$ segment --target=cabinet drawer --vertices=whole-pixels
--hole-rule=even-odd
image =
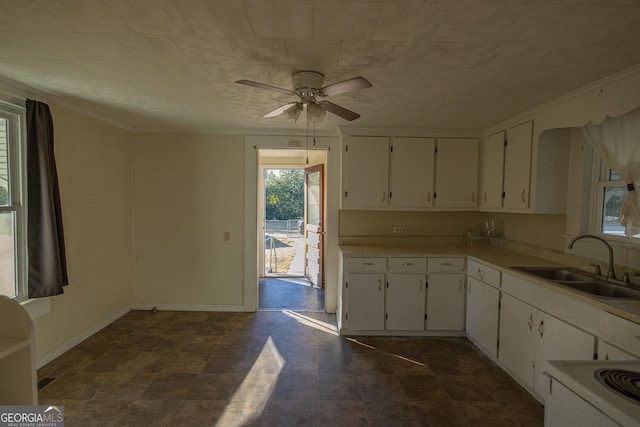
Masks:
[[[386,258],[367,258],[364,257],[360,258],[349,258],[349,273],[364,273],[373,272],[384,273],[386,270]]]
[[[427,258],[406,258],[389,258],[389,270],[392,272],[400,272],[404,273],[417,272],[426,272],[427,264]]]
[[[473,277],[484,282],[493,286],[500,287],[500,271],[483,264],[470,260],[468,262],[468,274]]]
[[[600,321],[600,332],[604,340],[624,351],[629,353],[636,357],[640,357],[640,325],[607,312],[601,312]]]
[[[428,258],[428,268],[429,272],[465,272],[465,259],[457,257],[456,258],[450,257],[443,257],[439,258]]]

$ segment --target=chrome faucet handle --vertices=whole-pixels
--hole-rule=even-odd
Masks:
[[[593,263],[588,264],[593,267],[594,267],[594,275],[597,276],[602,276],[602,274],[600,265]]]

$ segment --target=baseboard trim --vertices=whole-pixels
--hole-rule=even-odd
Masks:
[[[95,334],[133,309],[131,305],[127,305],[112,313],[108,317],[82,332],[82,333],[72,338],[48,353],[37,359],[36,364],[36,368],[39,369],[54,360],[80,343]]]
[[[243,305],[213,305],[191,304],[164,304],[160,303],[156,304],[152,303],[135,303],[130,307],[134,310],[151,310],[155,308],[156,310],[179,311],[199,311],[222,312],[243,312],[254,311],[246,309]]]

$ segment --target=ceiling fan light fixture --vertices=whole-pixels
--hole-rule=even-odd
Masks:
[[[287,119],[291,120],[295,123],[301,114],[303,107],[298,103],[296,103],[286,110],[284,111],[283,116]]]
[[[308,110],[308,116],[310,121],[315,124],[320,124],[326,116],[326,110],[324,109],[318,104],[314,102],[309,104],[307,108]]]

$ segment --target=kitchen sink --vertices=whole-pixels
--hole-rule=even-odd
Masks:
[[[516,270],[570,288],[581,293],[590,295],[597,298],[604,299],[617,299],[640,300],[640,289],[599,279],[588,273],[564,267],[555,268],[549,267],[510,267]]]
[[[533,267],[511,267],[514,269],[545,279],[553,281],[574,282],[588,282],[593,281],[593,276],[572,269],[566,268]]]
[[[640,290],[630,288],[620,285],[610,283],[603,281],[580,282],[570,281],[557,281],[557,283],[569,287],[578,291],[598,296],[599,297],[609,299],[640,299]]]

